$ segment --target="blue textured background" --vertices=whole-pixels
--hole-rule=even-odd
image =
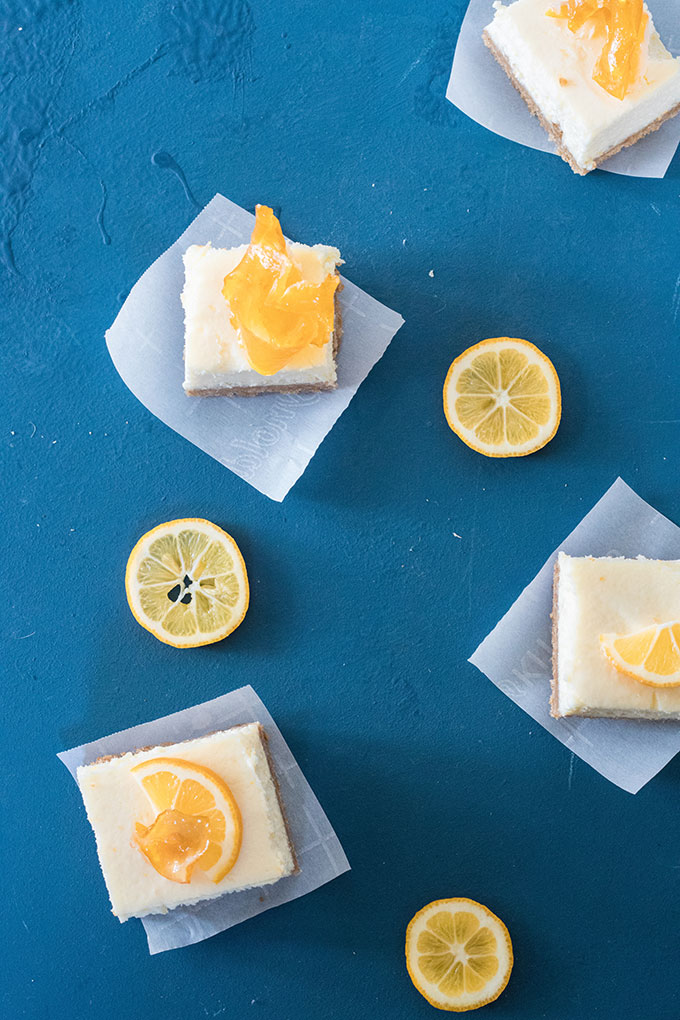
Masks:
[[[482,900],[505,919],[515,940],[516,964],[510,986],[488,1015],[511,1020],[678,1020],[679,761],[633,798],[601,779],[527,718],[465,660],[562,537],[619,473],[662,512],[679,521],[678,459],[679,160],[660,183],[595,174],[577,179],[561,161],[496,138],[464,118],[443,99],[463,2],[266,2],[262,0],[117,0],[6,0],[0,71],[4,105],[0,159],[3,390],[2,475],[5,510],[2,799],[3,839],[3,1016],[53,1020],[200,1020],[217,1016],[289,1020],[435,1016],[411,986],[402,959],[403,930],[412,913],[431,898],[461,894]],[[405,315],[407,323],[282,506],[269,501],[152,418],[120,383],[102,338],[134,280],[218,189],[247,208],[260,200],[281,208],[285,232],[304,241],[330,240],[342,249],[348,277]],[[344,843],[354,870],[327,887],[201,945],[149,958],[141,925],[112,918],[79,794],[55,755],[57,750],[220,694],[251,682],[276,718]],[[160,644],[134,622],[124,600],[123,573],[128,551],[144,529],[180,515],[203,515],[228,528],[241,544],[252,578],[252,605],[243,626],[222,645],[183,653]],[[488,461],[465,448],[447,429],[440,406],[440,387],[451,357],[475,340],[504,333],[532,338],[554,360],[563,384],[564,418],[557,438],[544,452],[522,461]]]

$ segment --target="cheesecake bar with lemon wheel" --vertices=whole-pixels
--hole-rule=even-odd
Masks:
[[[266,744],[266,735],[260,724],[255,722],[179,743],[155,747],[100,760],[77,769],[77,779],[96,840],[98,855],[114,914],[122,922],[133,916],[141,917],[245,889],[270,885],[298,870]]]
[[[553,672],[551,710],[554,717],[578,716],[660,720],[680,720],[680,561],[672,561],[616,557],[573,557],[561,552],[555,565],[553,612]]]
[[[336,356],[340,339],[340,318],[335,304],[340,282],[337,270],[342,261],[337,248],[319,244],[312,246],[287,241],[271,208],[257,205],[255,225],[250,244],[228,249],[193,244],[184,255],[185,283],[182,298],[185,314],[185,392],[191,396],[248,396],[271,392],[303,392],[332,389],[337,386]]]
[[[496,1],[494,18],[484,31],[483,40],[555,144],[558,153],[577,174],[585,175],[626,146],[632,145],[680,111],[680,58],[673,57],[660,40],[644,0],[517,0],[510,4]]]

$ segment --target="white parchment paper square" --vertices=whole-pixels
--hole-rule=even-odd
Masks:
[[[260,722],[265,729],[300,871],[269,886],[226,894],[219,898],[194,905],[177,907],[166,914],[150,915],[142,919],[151,954],[192,944],[206,939],[270,908],[288,902],[316,889],[348,870],[350,866],[337,836],[270,714],[251,686],[246,686],[218,698],[159,719],[136,726],[58,754],[75,780],[77,766],[89,764],[103,755],[116,755],[143,747],[192,739],[214,731],[249,722]]]
[[[680,559],[680,528],[645,503],[620,477],[559,547],[493,630],[480,645],[469,660],[483,672],[510,698],[573,752],[612,782],[628,792],[635,793],[661,770],[680,749],[680,722],[575,718],[553,719],[549,712],[551,665],[551,622],[553,571],[558,551],[574,556],[615,556]]]
[[[554,153],[554,146],[537,119],[531,115],[524,102],[482,41],[482,31],[493,19],[493,0],[471,0],[460,31],[446,95],[451,102],[469,117],[498,135],[537,150]],[[617,174],[653,178],[663,178],[680,141],[680,115],[663,124],[660,129],[605,161],[600,169]],[[673,53],[680,51],[680,25],[677,0],[654,0],[652,11],[655,26],[667,48]]]
[[[298,394],[268,394],[255,397],[188,397],[183,390],[184,312],[179,298],[184,284],[183,254],[190,245],[211,243],[216,247],[232,247],[249,242],[255,217],[218,193],[178,239],[136,282],[106,336],[108,350],[118,372],[132,393],[160,420],[273,500],[281,501],[303,472],[319,446],[405,320],[345,279],[338,298],[343,324],[341,345],[338,357],[338,387],[335,391]]]

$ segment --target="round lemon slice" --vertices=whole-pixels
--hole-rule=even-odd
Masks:
[[[489,457],[510,457],[525,456],[542,448],[555,436],[561,417],[561,394],[558,376],[551,361],[531,343],[522,339],[502,337],[484,340],[467,349],[452,362],[446,377],[443,394],[445,415],[450,428],[471,448]]]
[[[431,902],[420,910],[409,923],[406,934],[406,961],[409,974],[417,990],[437,1009],[460,1012],[476,1009],[495,1000],[507,985],[513,965],[513,954],[510,936],[503,922],[484,906],[467,898],[452,898]]]
[[[613,633],[601,635],[599,639],[602,650],[614,667],[620,672],[648,686],[667,688],[680,686],[680,621],[673,621],[660,624],[656,624],[631,634],[617,634]]]
[[[132,768],[131,773],[142,787],[155,814],[149,825],[137,822],[134,842],[157,872],[172,881],[186,883],[191,881],[194,870],[198,867],[213,883],[218,883],[232,869],[240,852],[242,837],[242,821],[240,811],[228,785],[212,770],[182,759],[160,757],[147,760]]]
[[[136,620],[162,642],[181,648],[201,646],[221,640],[233,631],[243,620],[249,603],[249,588],[245,565],[239,549],[232,537],[211,522],[196,518],[186,518],[162,524],[142,536],[133,549],[128,560],[125,579],[127,601]]]

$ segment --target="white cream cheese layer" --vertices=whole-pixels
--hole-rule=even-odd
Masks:
[[[221,388],[272,385],[304,385],[335,382],[336,374],[332,338],[322,347],[305,350],[293,358],[286,367],[273,375],[264,376],[253,370],[249,362],[238,330],[232,325],[229,307],[222,293],[224,277],[239,264],[247,249],[246,245],[230,249],[214,248],[209,244],[191,246],[184,255],[185,283],[182,298],[185,314],[185,390],[212,390]],[[288,252],[308,282],[321,283],[328,274],[335,273],[342,260],[336,248],[321,245],[311,246],[287,242]]]
[[[634,633],[652,624],[680,619],[680,561],[662,561],[644,559],[572,557],[560,552],[557,609],[557,672],[559,684],[558,698],[560,714],[642,715],[654,718],[680,714],[680,688],[664,690],[645,685],[616,670],[603,653],[598,637],[605,633]]]
[[[494,3],[495,15],[486,32],[497,49],[505,58],[518,81],[533,100],[545,119],[561,129],[564,144],[582,170],[590,170],[600,156],[643,130],[680,103],[680,58],[674,58],[663,46],[649,17],[641,66],[641,77],[622,101],[613,97],[594,81],[592,75],[603,46],[603,35],[595,35],[591,22],[575,33],[568,28],[566,19],[547,16],[549,10],[559,10],[562,0],[517,0],[513,4]]]
[[[220,896],[228,892],[270,884],[293,872],[295,865],[259,725],[254,723],[193,740],[125,755],[78,769],[77,776],[89,820],[95,833],[98,855],[114,913],[121,920],[166,911],[180,905]],[[161,876],[132,842],[136,821],[149,826],[153,820],[153,808],[131,771],[135,764],[158,757],[176,757],[211,769],[228,784],[240,809],[243,826],[241,850],[234,866],[219,883],[214,883],[196,868],[188,884],[179,884]]]

